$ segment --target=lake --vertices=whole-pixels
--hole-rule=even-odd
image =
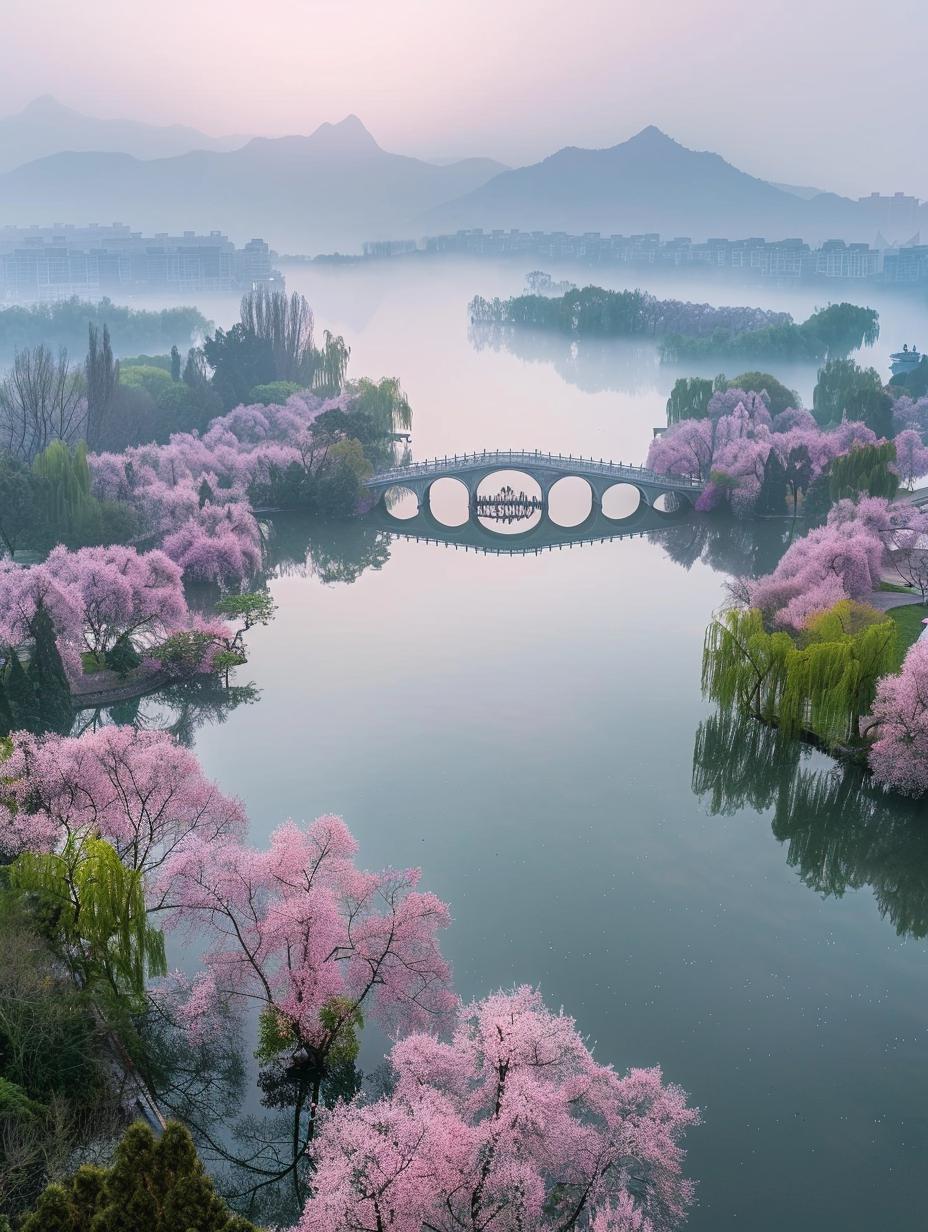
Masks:
[[[280,821],[338,811],[359,838],[364,865],[422,865],[424,885],[450,902],[454,920],[443,941],[464,998],[524,982],[540,986],[548,1003],[574,1015],[601,1060],[623,1067],[659,1064],[704,1110],[705,1123],[689,1135],[688,1171],[700,1186],[691,1232],[915,1229],[923,1224],[925,1151],[928,1146],[928,949],[928,865],[924,808],[881,801],[819,754],[771,751],[749,730],[718,734],[699,688],[703,633],[731,571],[771,568],[782,545],[781,533],[734,525],[679,524],[648,538],[624,538],[528,555],[485,555],[358,527],[321,530],[297,522],[274,528],[276,620],[249,635],[250,663],[239,675],[258,684],[261,699],[196,730],[195,746],[208,774],[245,801],[258,844]],[[572,351],[561,338],[527,338],[514,350],[475,347],[469,337],[465,306],[472,295],[517,294],[526,271],[516,266],[452,261],[287,269],[288,287],[307,293],[321,327],[343,333],[352,348],[350,375],[399,376],[414,408],[414,456],[499,448],[551,450],[642,462],[676,372],[659,366],[653,345],[620,343]],[[803,292],[693,285],[654,285],[656,294],[788,308],[800,319],[823,298]],[[888,351],[928,339],[926,314],[898,298],[885,305],[883,338],[867,360],[886,372]],[[815,370],[797,368],[776,373],[809,401]],[[222,324],[235,305],[203,305]],[[376,1064],[375,1037],[361,1060]]]

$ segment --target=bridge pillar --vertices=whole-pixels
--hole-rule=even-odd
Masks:
[[[561,476],[555,476],[550,478],[540,473],[534,473],[528,472],[538,485],[541,493],[541,510],[543,518],[547,518],[549,514],[549,503],[550,493],[553,487]]]
[[[469,518],[476,518],[477,514],[477,498],[479,486],[483,476],[479,474],[469,474],[458,477],[467,489]]]

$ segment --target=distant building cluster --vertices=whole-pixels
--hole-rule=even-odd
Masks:
[[[239,249],[220,231],[201,236],[191,231],[175,237],[165,234],[145,236],[120,223],[109,225],[34,227],[0,227],[0,301],[49,302],[73,297],[94,298],[156,293],[174,296],[208,292],[243,293],[258,287],[282,287],[283,277],[273,268],[271,251],[263,239],[253,239]]]
[[[362,250],[367,258],[395,257],[417,252],[437,254],[450,253],[497,257],[520,256],[594,264],[616,264],[637,267],[707,267],[740,271],[766,278],[784,279],[873,281],[904,284],[928,283],[928,246],[915,241],[900,247],[872,247],[867,244],[830,240],[814,248],[798,238],[771,242],[759,236],[740,240],[712,239],[697,243],[686,237],[663,239],[656,233],[626,236],[589,232],[579,236],[561,232],[535,232],[475,229],[424,238],[420,243],[408,240],[365,243]],[[877,198],[875,204],[892,201],[896,198]]]

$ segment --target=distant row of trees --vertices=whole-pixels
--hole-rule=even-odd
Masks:
[[[571,290],[560,296],[524,295],[504,300],[475,297],[468,308],[474,325],[496,325],[557,331],[580,338],[653,336],[662,338],[661,355],[667,361],[724,354],[739,357],[821,361],[827,357],[840,356],[876,340],[879,330],[877,311],[846,303],[834,304],[817,311],[799,325],[788,314],[747,307],[720,307],[674,300],[661,300],[641,290],[611,290],[590,286]]]
[[[821,361],[829,357],[844,356],[864,345],[871,345],[879,336],[878,312],[844,302],[818,310],[800,324],[790,321],[773,324],[752,330],[715,329],[707,336],[695,336],[689,333],[675,333],[666,337],[661,348],[662,361],[670,362],[721,355],[737,358],[788,361]]]
[[[791,320],[788,314],[749,307],[721,307],[675,300],[661,300],[642,290],[612,291],[590,285],[581,289],[573,288],[560,296],[529,294],[504,300],[475,297],[468,308],[474,324],[493,324],[550,330],[585,337],[667,336],[679,332],[688,336],[706,336],[719,329],[738,332],[788,324]]]
[[[158,310],[138,309],[116,305],[106,296],[96,303],[73,298],[51,304],[15,305],[0,309],[0,360],[10,359],[15,351],[27,349],[43,343],[73,351],[84,347],[89,323],[101,331],[106,323],[118,338],[124,351],[168,349],[175,342],[185,348],[208,334],[212,324],[195,307],[175,307]]]

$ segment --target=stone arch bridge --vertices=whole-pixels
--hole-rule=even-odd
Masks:
[[[447,456],[400,466],[377,473],[366,481],[367,490],[382,498],[392,488],[403,488],[415,493],[420,509],[427,508],[429,490],[438,479],[447,478],[458,480],[466,488],[471,509],[475,509],[478,489],[483,480],[499,471],[516,471],[532,478],[539,486],[542,496],[542,508],[546,512],[550,491],[559,480],[578,476],[587,482],[591,490],[594,511],[601,509],[603,497],[610,488],[618,484],[627,484],[636,488],[643,503],[651,507],[660,496],[672,494],[692,504],[704,485],[697,477],[661,475],[644,467],[570,455],[508,450]]]

